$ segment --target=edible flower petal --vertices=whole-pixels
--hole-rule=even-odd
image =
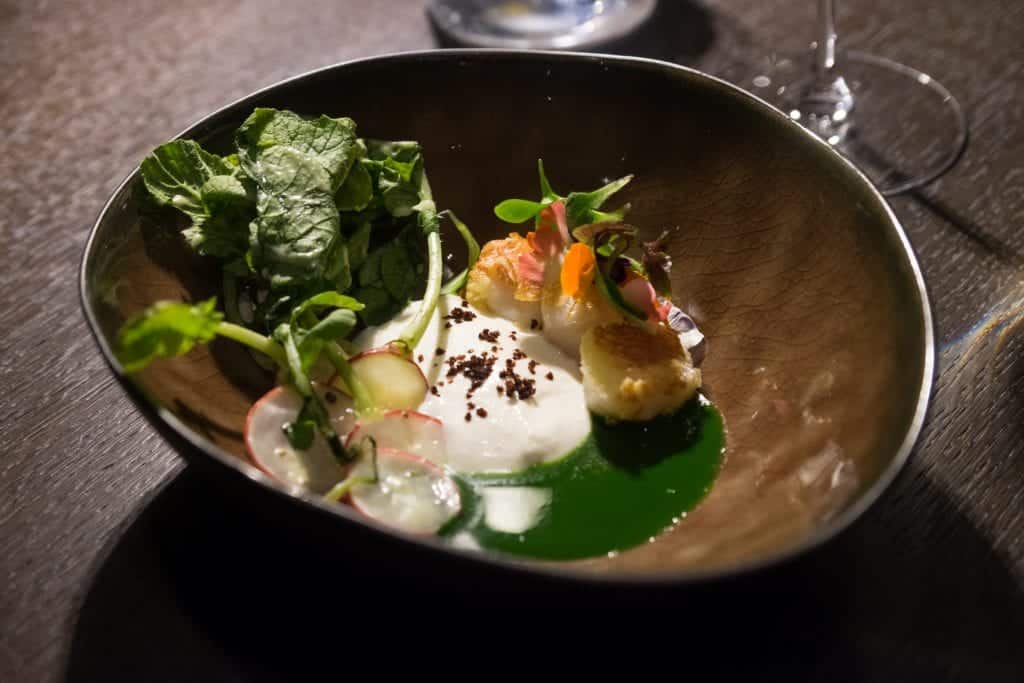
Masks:
[[[637,276],[632,276],[620,288],[624,299],[632,306],[647,315],[648,319],[662,321],[666,318],[671,305],[666,306],[659,303],[657,296],[653,287],[647,279]]]
[[[559,249],[563,248],[572,242],[568,229],[565,205],[563,201],[559,200],[551,203],[540,211],[538,220],[537,233],[547,240],[549,231],[559,238]]]
[[[571,297],[577,297],[592,283],[596,266],[596,261],[592,248],[578,241],[570,247],[564,261],[560,275],[560,282],[563,293]]]

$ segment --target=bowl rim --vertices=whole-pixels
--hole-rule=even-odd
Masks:
[[[659,589],[708,584],[747,577],[787,563],[820,548],[854,524],[886,492],[910,459],[926,419],[936,371],[934,321],[926,284],[914,250],[899,219],[881,193],[860,170],[827,143],[760,98],[723,79],[686,66],[651,58],[587,52],[486,48],[453,48],[393,52],[343,61],[310,70],[265,86],[233,101],[194,121],[171,139],[188,138],[214,130],[225,120],[276,90],[343,69],[379,63],[428,60],[457,62],[491,57],[558,62],[586,62],[652,70],[712,86],[794,130],[859,181],[882,209],[902,248],[915,287],[923,323],[922,375],[913,414],[896,453],[870,486],[838,514],[820,525],[804,538],[765,555],[707,568],[696,567],[672,571],[601,573],[575,566],[476,550],[457,548],[434,537],[414,537],[384,526],[344,507],[326,503],[316,497],[276,481],[247,461],[234,456],[191,429],[166,408],[150,400],[122,369],[103,335],[90,301],[87,267],[96,248],[98,231],[140,173],[138,165],[121,181],[104,204],[89,230],[79,263],[79,300],[89,329],[108,366],[135,405],[177,452],[181,445],[170,441],[160,427],[168,428],[192,448],[235,476],[241,476],[273,494],[309,508],[316,514],[327,514],[385,536],[387,541],[412,544],[417,550],[476,564],[480,570],[501,570],[569,583]]]

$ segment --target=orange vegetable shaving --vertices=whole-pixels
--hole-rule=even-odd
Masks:
[[[563,294],[572,297],[577,297],[592,283],[596,264],[595,256],[591,248],[585,244],[577,242],[573,244],[566,254],[560,275],[560,282]]]

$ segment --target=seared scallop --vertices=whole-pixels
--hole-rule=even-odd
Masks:
[[[532,321],[540,321],[541,307],[540,303],[543,278],[543,268],[536,266],[528,240],[517,233],[512,233],[505,239],[486,242],[476,263],[469,273],[465,293],[467,301],[473,306],[485,313],[511,320],[527,328]]]
[[[547,277],[542,295],[541,308],[544,335],[566,353],[575,358],[579,358],[581,341],[587,331],[598,325],[615,323],[624,321],[624,315],[609,302],[594,285],[582,289],[574,296],[567,295],[561,287],[557,270],[551,269],[555,271]]]
[[[591,327],[583,336],[580,348],[585,401],[590,410],[609,419],[643,421],[674,412],[690,399],[701,385],[701,371],[693,366],[691,358],[674,332],[660,324],[645,324],[616,323]]]

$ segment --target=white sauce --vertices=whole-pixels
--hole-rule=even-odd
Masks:
[[[461,297],[442,295],[434,316],[413,355],[432,386],[437,386],[439,396],[430,392],[419,410],[444,422],[449,467],[461,472],[515,472],[535,464],[560,459],[581,443],[590,431],[590,421],[585,402],[578,362],[560,350],[539,333],[525,330],[508,320],[485,316],[476,310],[461,306]],[[485,353],[498,357],[489,376],[470,398],[465,398],[472,382],[461,374],[449,379],[447,358],[463,354],[467,357]],[[527,400],[510,400],[496,390],[506,382],[498,376],[517,347],[528,356],[514,363],[518,376],[535,380],[536,394]],[[382,345],[396,338],[418,309],[418,300],[384,325],[366,330],[355,340],[357,347],[364,349]],[[456,307],[472,310],[476,317],[468,322],[452,322],[447,329],[445,316]],[[484,329],[500,333],[495,343],[481,340],[479,336]],[[533,375],[528,370],[529,360],[538,361]],[[477,416],[476,409],[486,410],[486,417]],[[446,350],[442,356],[435,353],[438,348]],[[497,354],[491,353],[494,345],[499,349]],[[553,380],[545,378],[550,371]]]
[[[536,525],[542,516],[545,508],[551,501],[552,493],[550,489],[531,487],[488,487],[481,490],[484,510],[484,521],[489,528],[495,531],[514,534],[523,533]]]

